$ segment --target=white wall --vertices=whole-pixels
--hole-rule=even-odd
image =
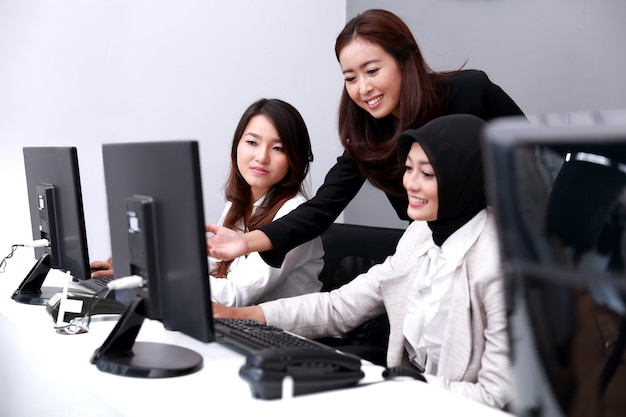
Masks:
[[[102,143],[175,139],[196,139],[200,142],[207,221],[216,221],[223,207],[222,187],[227,171],[232,133],[241,114],[250,103],[261,97],[278,97],[290,102],[301,111],[311,133],[315,158],[311,172],[311,188],[315,191],[341,151],[336,132],[336,112],[343,81],[333,52],[335,37],[345,23],[345,2],[333,0],[290,1],[217,0],[0,0],[0,233],[0,258],[7,254],[11,245],[31,239],[22,153],[22,146],[76,146],[78,151],[90,254],[92,259],[105,259],[110,252],[101,151]]]
[[[466,67],[483,69],[518,102],[527,114],[626,108],[626,57],[620,44],[626,37],[626,3],[622,0],[411,0],[272,0],[263,2],[252,0],[107,0],[0,0],[0,225],[0,256],[7,254],[11,244],[31,239],[21,147],[71,145],[78,147],[91,258],[100,259],[109,255],[108,228],[101,158],[101,143],[171,139],[199,139],[201,146],[207,221],[217,219],[222,207],[221,190],[228,163],[229,144],[237,120],[247,105],[261,96],[280,97],[294,104],[302,113],[311,131],[315,156],[311,174],[311,190],[316,190],[341,150],[336,131],[336,112],[343,79],[334,57],[334,39],[348,18],[366,8],[383,7],[395,12],[409,23],[429,63],[436,69],[456,68],[467,61]],[[366,186],[345,212],[345,222],[403,227],[380,192]]]
[[[398,14],[411,28],[426,60],[434,69],[446,70],[460,67],[482,69],[511,96],[531,119],[538,114],[592,111],[612,109],[626,109],[626,55],[623,43],[626,38],[626,2],[622,0],[366,0],[347,0],[347,19],[368,8],[383,8]],[[387,226],[405,226],[397,218],[383,194],[367,184],[346,210],[343,218],[347,222]]]

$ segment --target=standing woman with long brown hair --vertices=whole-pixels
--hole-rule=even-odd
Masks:
[[[208,230],[216,234],[208,240],[210,254],[223,259],[228,259],[250,251],[260,251],[265,261],[272,265],[280,265],[289,249],[322,234],[341,213],[367,180],[384,192],[400,218],[409,220],[406,214],[407,198],[402,188],[402,168],[396,159],[397,139],[401,131],[420,127],[438,116],[463,113],[471,114],[487,121],[498,117],[524,114],[512,99],[483,72],[478,70],[459,70],[440,72],[432,70],[424,60],[419,47],[407,25],[396,15],[386,10],[372,9],[358,15],[348,22],[336,39],[335,52],[345,81],[339,107],[338,123],[340,139],[345,151],[328,173],[323,184],[312,199],[289,214],[252,232],[240,235],[225,228],[208,226]]]

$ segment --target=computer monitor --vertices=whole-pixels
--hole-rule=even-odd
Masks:
[[[121,375],[143,377],[165,377],[183,375],[201,369],[202,357],[196,353],[181,347],[156,343],[134,342],[144,317],[161,321],[165,328],[182,332],[200,341],[211,342],[214,337],[206,247],[199,149],[198,141],[164,141],[155,142],[103,144],[103,157],[112,254],[115,279],[137,274],[144,279],[144,286],[136,291],[127,309],[106,341],[93,355],[92,361],[100,370]]]
[[[74,279],[82,280],[90,278],[90,271],[77,152],[76,147],[24,147],[23,152],[33,239],[47,239],[50,246],[35,248],[36,263],[11,297],[16,301],[29,304],[45,304],[52,295],[62,290],[57,287],[41,287],[50,268],[55,268],[71,274]]]
[[[520,118],[502,119],[491,122],[485,130],[483,139],[488,195],[497,219],[505,279],[505,288],[514,382],[516,390],[512,411],[519,416],[601,416],[623,415],[626,405],[623,393],[626,382],[626,359],[624,355],[626,338],[626,123],[601,121],[602,117],[595,117],[596,122],[576,124],[575,120],[566,123],[530,122]]]

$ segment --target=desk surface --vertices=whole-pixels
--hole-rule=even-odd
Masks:
[[[198,372],[187,376],[159,379],[147,379],[117,376],[99,371],[89,360],[94,350],[100,346],[114,326],[117,318],[113,316],[92,319],[89,332],[76,335],[60,335],[54,330],[52,320],[43,306],[26,305],[15,302],[10,297],[34,262],[29,256],[15,256],[9,263],[5,273],[0,274],[0,338],[3,352],[0,356],[0,373],[4,381],[0,396],[0,414],[14,417],[40,415],[53,416],[92,416],[205,415],[211,412],[235,411],[239,414],[250,413],[275,416],[305,410],[312,412],[346,408],[360,416],[377,416],[386,414],[392,409],[411,406],[422,411],[432,411],[440,415],[507,416],[507,414],[418,381],[408,380],[383,381],[381,376],[382,368],[368,363],[363,365],[366,376],[359,387],[277,400],[259,400],[252,397],[247,383],[238,376],[239,369],[244,362],[243,356],[217,343],[203,343],[181,333],[167,330],[157,321],[145,320],[136,340],[161,342],[187,347],[201,354],[204,360],[203,368]],[[51,271],[43,286],[62,285],[67,276],[57,271]]]

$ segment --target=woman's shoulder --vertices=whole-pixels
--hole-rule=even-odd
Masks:
[[[468,261],[471,259],[478,259],[483,268],[487,268],[487,265],[492,265],[492,268],[497,270],[500,266],[500,244],[496,221],[492,208],[488,207],[486,211],[485,221],[480,233],[476,241],[469,252],[470,255]]]
[[[226,201],[225,206],[222,212],[220,217],[217,222],[218,225],[222,226],[224,221],[226,217],[232,206],[232,202],[228,201]]]
[[[440,83],[442,90],[455,91],[459,90],[464,91],[472,89],[484,89],[490,82],[489,78],[484,71],[473,69],[468,69],[455,72],[443,78]]]
[[[491,245],[498,242],[498,236],[496,220],[494,214],[493,208],[489,206],[475,216],[475,218],[479,216],[481,217],[480,230],[477,241],[483,244],[489,244]]]
[[[296,208],[308,200],[302,193],[298,193],[293,197],[286,201],[284,203],[281,207],[277,212],[274,218],[275,219],[282,217]]]
[[[428,246],[432,243],[432,233],[426,221],[412,221],[408,226],[398,242],[397,248],[397,252],[407,251],[413,254]]]
[[[505,92],[490,80],[485,72],[478,70],[461,70],[441,80],[440,91],[442,102],[442,114],[448,114],[469,113],[486,120],[501,116],[523,114],[519,108]]]

